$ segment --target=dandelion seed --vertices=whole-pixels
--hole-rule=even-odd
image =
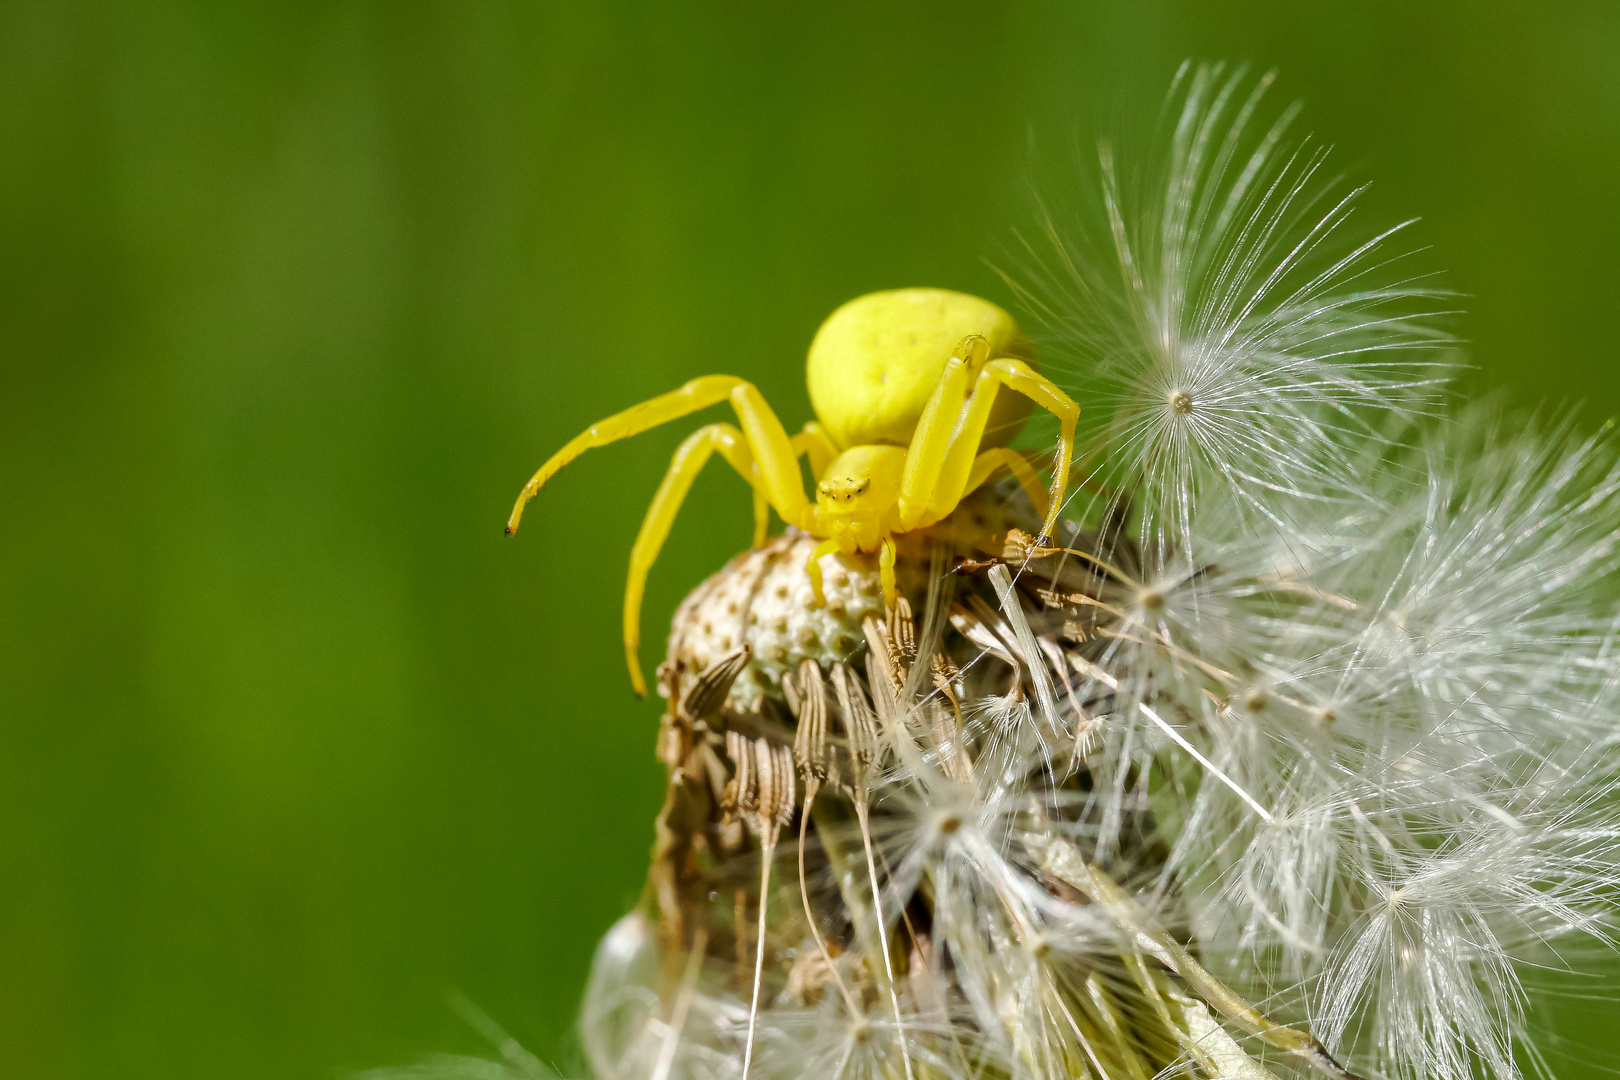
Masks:
[[[789,686],[797,702],[790,701],[796,708],[797,735],[796,752],[802,775],[804,798],[801,811],[798,851],[798,867],[800,891],[807,924],[818,951],[853,1016],[860,1014],[860,1007],[839,971],[817,924],[818,920],[809,897],[805,867],[806,843],[811,811],[822,784],[831,778],[831,758],[828,742],[825,689],[819,667],[813,659],[807,659],[801,664],[798,682]]]
[[[1180,94],[1163,164],[1145,183],[1125,184],[1114,148],[1103,146],[1101,184],[1107,225],[1099,237],[1075,231],[1056,209],[1043,209],[1042,238],[1051,255],[1029,240],[1020,254],[1030,270],[1007,280],[1048,323],[1048,357],[1057,352],[1094,408],[1111,487],[1132,490],[1142,510],[1141,541],[1162,551],[1189,549],[1200,504],[1211,498],[1229,499],[1253,520],[1284,528],[1292,524],[1287,500],[1338,501],[1359,494],[1350,446],[1380,437],[1376,415],[1419,408],[1444,374],[1450,338],[1433,323],[1449,297],[1390,250],[1405,224],[1361,239],[1352,235],[1360,189],[1345,189],[1325,174],[1325,150],[1286,141],[1297,109],[1285,109],[1269,127],[1254,126],[1273,77],[1250,81],[1242,68],[1186,67],[1179,77]]]

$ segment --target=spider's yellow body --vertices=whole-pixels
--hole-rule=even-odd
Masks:
[[[754,385],[733,376],[706,376],[596,423],[547,460],[519,495],[505,531],[515,533],[525,504],[554,473],[585,451],[627,437],[728,399],[741,425],[710,424],[693,433],[678,448],[633,546],[624,610],[625,644],[632,682],[638,694],[646,691],[638,663],[639,615],[646,576],[697,473],[716,450],[748,481],[755,493],[756,546],[764,541],[771,507],[787,523],[821,539],[805,567],[818,603],[822,598],[820,559],[832,553],[878,552],[885,603],[895,603],[893,535],[935,524],[1000,468],[1011,471],[1045,517],[1043,532],[1049,534],[1062,504],[1079,405],[1032,368],[1033,350],[1010,316],[994,304],[965,294],[933,289],[908,289],[865,295],[841,307],[820,328],[810,348],[806,376],[817,417],[791,438]],[[1060,438],[1049,497],[1027,457],[1006,447],[1034,402],[1060,420]],[[799,459],[806,455],[817,486],[814,502],[805,495]],[[1021,397],[997,396],[1003,386]]]

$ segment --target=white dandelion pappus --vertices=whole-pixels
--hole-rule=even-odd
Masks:
[[[1098,195],[1106,213],[1101,229],[1087,226],[1092,217],[1043,208],[1040,240],[1025,240],[1017,260],[1028,268],[1007,281],[1046,325],[1043,356],[1082,394],[1097,430],[1093,468],[1142,502],[1141,541],[1165,550],[1187,550],[1202,501],[1233,499],[1255,520],[1291,527],[1291,501],[1350,500],[1363,492],[1353,469],[1358,444],[1380,438],[1378,414],[1420,406],[1444,377],[1451,338],[1433,322],[1450,298],[1423,275],[1404,269],[1408,253],[1394,244],[1409,222],[1364,237],[1352,229],[1361,190],[1325,174],[1326,149],[1286,140],[1299,106],[1288,107],[1266,128],[1255,127],[1272,75],[1251,82],[1240,69],[1189,65],[1179,74],[1167,108],[1170,152],[1150,170],[1132,170],[1104,143]]]

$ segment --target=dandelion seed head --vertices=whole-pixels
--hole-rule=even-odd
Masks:
[[[1270,105],[1271,77],[1209,64],[1184,68],[1168,100],[1159,147],[1147,158],[1106,143],[1094,169],[1096,205],[1077,214],[1049,200],[1013,285],[1046,329],[1042,363],[1084,404],[1079,496],[1049,539],[1023,496],[989,486],[996,524],[947,521],[949,544],[920,537],[898,555],[904,602],[884,610],[871,568],[846,560],[828,578],[828,609],[810,612],[792,535],[735,561],[689,597],[670,640],[674,693],[657,743],[669,777],[643,909],[617,924],[600,946],[582,1017],[583,1043],[596,1074],[610,1078],[877,1077],[1256,1076],[1290,1065],[1335,1077],[1515,1080],[1535,1067],[1532,973],[1613,945],[1620,852],[1620,451],[1567,416],[1515,414],[1493,401],[1455,408],[1440,395],[1455,345],[1445,326],[1452,299],[1408,255],[1405,226],[1368,225],[1355,188],[1330,173],[1325,149],[1293,136],[1297,107]]]

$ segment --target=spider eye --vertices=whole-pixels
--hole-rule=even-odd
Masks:
[[[856,497],[866,491],[870,483],[870,477],[858,480],[844,477],[821,481],[818,486],[819,492],[830,501],[840,503],[848,503]]]

